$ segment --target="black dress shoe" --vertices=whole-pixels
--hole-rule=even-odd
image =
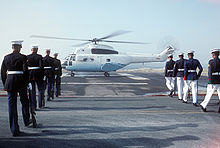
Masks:
[[[187,101],[184,101],[183,99],[182,103],[186,103],[187,105]]]
[[[181,101],[183,99],[179,99],[179,98],[177,99]]]
[[[197,107],[198,106],[197,103],[193,103],[193,106]]]
[[[206,108],[204,108],[201,104],[200,107],[203,111],[203,112],[207,112]]]

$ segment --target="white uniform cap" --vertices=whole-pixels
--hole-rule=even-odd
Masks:
[[[15,41],[11,41],[11,45],[22,45],[23,40],[13,40]]]
[[[181,52],[177,55],[182,56],[185,54]]]
[[[195,52],[192,50],[188,50],[187,53],[189,54],[193,54]]]
[[[171,54],[169,54],[168,57],[173,57],[173,55]]]
[[[51,49],[50,48],[46,48],[45,51],[51,51]]]
[[[37,48],[38,50],[38,45],[32,45],[31,48]]]
[[[220,49],[212,49],[211,53],[218,52],[219,52]]]

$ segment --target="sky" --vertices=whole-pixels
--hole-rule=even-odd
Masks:
[[[112,38],[112,40],[138,41],[141,42],[149,42],[152,44],[146,45],[114,44],[107,44],[122,52],[148,54],[153,54],[161,52],[165,48],[164,42],[174,42],[180,50],[177,52],[185,52],[188,50],[195,50],[195,58],[199,59],[203,66],[207,67],[208,60],[211,58],[210,52],[212,48],[220,48],[220,0],[0,0],[0,56],[0,63],[4,56],[12,51],[10,43],[11,40],[24,40],[22,51],[23,54],[30,54],[30,46],[34,44],[39,45],[39,53],[44,54],[44,48],[52,48],[52,53],[57,52],[62,60],[68,53],[72,53],[76,47],[72,46],[83,42],[77,41],[51,40],[43,39],[30,38],[31,35],[39,35],[89,39],[101,37],[118,30],[127,30],[133,32]],[[174,59],[178,59],[176,55]]]

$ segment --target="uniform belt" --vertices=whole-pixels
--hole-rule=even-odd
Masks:
[[[188,70],[188,72],[196,72],[196,70]]]
[[[28,70],[35,70],[40,69],[40,67],[28,67]]]
[[[179,73],[180,72],[184,71],[184,69],[178,69]]]
[[[46,66],[48,67],[44,67],[44,69],[52,69],[52,67],[50,66]]]
[[[55,70],[59,70],[59,68],[55,68]]]
[[[173,70],[166,70],[169,72],[173,72]]]
[[[212,75],[220,75],[220,72],[214,72],[216,73],[212,73]]]
[[[24,72],[22,71],[7,71],[7,74],[24,74]]]

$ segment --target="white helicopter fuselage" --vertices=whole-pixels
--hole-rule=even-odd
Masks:
[[[137,63],[158,62],[162,62],[166,60],[168,54],[172,54],[175,50],[171,47],[169,47],[159,54],[147,55],[141,55],[135,54],[131,55],[124,53],[120,53],[112,48],[113,47],[105,45],[97,44],[90,44],[88,47],[76,49],[76,51],[72,54],[71,54],[67,57],[66,57],[62,63],[62,67],[68,71],[74,72],[109,72],[118,70],[132,63]]]

